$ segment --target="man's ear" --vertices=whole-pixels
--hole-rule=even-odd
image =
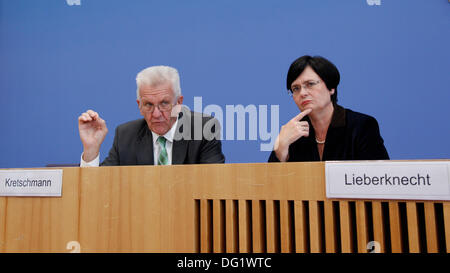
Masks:
[[[180,95],[177,100],[177,104],[180,104],[180,106],[183,102],[183,97],[184,96]]]
[[[171,117],[178,117],[180,112],[181,112],[183,99],[183,96],[179,96],[177,99],[176,103],[177,103],[172,109],[171,113]]]
[[[335,92],[335,89],[333,89],[335,88],[331,89],[330,93],[332,96]]]
[[[136,99],[138,100],[136,100],[140,114],[143,116],[143,114],[140,107],[140,100]]]

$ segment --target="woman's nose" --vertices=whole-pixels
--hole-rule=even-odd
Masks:
[[[306,88],[302,87],[299,94],[300,94],[301,97],[306,97],[309,93],[309,92]]]

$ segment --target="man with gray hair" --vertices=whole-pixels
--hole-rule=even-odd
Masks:
[[[182,106],[183,98],[181,91],[178,71],[174,68],[166,66],[153,66],[140,71],[136,77],[137,89],[137,103],[143,119],[134,120],[118,126],[115,131],[113,145],[107,157],[101,165],[161,165],[215,163],[225,163],[225,158],[221,150],[220,131],[220,123],[212,117],[190,111]],[[79,116],[78,121],[80,137],[84,148],[80,166],[99,166],[99,155],[100,147],[108,131],[106,123],[96,111],[89,110]],[[200,137],[192,137],[192,133],[201,131]]]

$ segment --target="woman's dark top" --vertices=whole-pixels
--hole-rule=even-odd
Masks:
[[[328,129],[322,159],[323,161],[342,160],[388,160],[389,156],[385,147],[384,142],[380,134],[378,123],[375,118],[368,115],[352,111],[335,104],[332,119]],[[319,153],[315,139],[315,133],[308,116],[302,120],[308,121],[310,127],[309,136],[300,138],[289,146],[289,153],[288,162],[307,161],[320,161]],[[269,158],[268,162],[279,162],[273,150]]]

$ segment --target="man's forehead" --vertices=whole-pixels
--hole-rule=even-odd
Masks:
[[[171,84],[160,84],[158,85],[144,85],[139,88],[139,90],[141,97],[151,98],[152,97],[170,97],[174,95],[174,93]]]

